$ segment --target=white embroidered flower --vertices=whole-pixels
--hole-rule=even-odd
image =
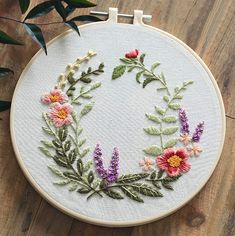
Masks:
[[[202,151],[202,149],[195,143],[193,143],[193,144],[187,147],[187,149],[189,152],[190,156],[199,156]]]
[[[192,139],[190,135],[187,133],[183,133],[185,134],[180,134],[180,136],[179,140],[185,145],[189,144],[190,143]]]

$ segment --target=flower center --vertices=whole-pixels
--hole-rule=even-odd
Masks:
[[[175,155],[171,157],[170,157],[167,161],[171,167],[179,167],[182,160],[182,158],[178,157],[180,156]]]
[[[66,114],[65,110],[61,109],[59,112],[58,110],[57,117],[64,120],[67,116],[67,112]]]
[[[59,101],[59,98],[61,98],[57,95],[51,95],[50,98],[51,102],[55,102]]]

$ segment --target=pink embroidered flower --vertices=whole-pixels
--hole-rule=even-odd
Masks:
[[[149,157],[145,157],[143,161],[142,159],[139,163],[139,164],[142,168],[144,171],[147,171],[151,170],[154,163],[154,160],[150,159]]]
[[[51,90],[49,94],[46,94],[41,97],[41,101],[45,104],[48,104],[57,102],[61,103],[61,104],[66,102],[68,101],[68,97],[62,90],[58,89],[53,89],[55,90]]]
[[[193,143],[193,144],[187,147],[187,149],[189,152],[190,156],[199,156],[200,154],[201,151],[202,153],[202,149],[195,143]]]
[[[157,157],[156,162],[159,168],[162,170],[166,171],[169,176],[177,176],[181,173],[184,173],[189,171],[190,169],[190,164],[187,163],[188,158],[189,156],[186,150],[183,148],[176,150],[173,149],[173,148],[169,148],[165,150],[163,154]]]
[[[192,139],[190,135],[187,133],[182,133],[184,134],[180,134],[180,136],[179,140],[185,145],[189,144],[190,143]]]
[[[136,58],[138,56],[139,52],[139,50],[137,49],[133,49],[135,50],[132,50],[125,54],[125,57],[128,58]]]
[[[64,125],[68,125],[72,123],[72,118],[70,114],[71,114],[72,110],[73,107],[68,103],[61,104],[57,102],[56,102],[53,107],[51,107],[49,114],[48,112],[48,117],[52,120],[55,126],[56,127],[60,127]]]

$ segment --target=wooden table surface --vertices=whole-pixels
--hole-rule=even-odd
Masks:
[[[118,0],[98,0],[98,6],[94,9],[107,11],[108,7],[118,7],[120,12],[132,13],[134,9],[142,9],[144,14],[153,14],[152,25],[171,33],[186,43],[200,55],[212,72],[220,88],[224,101],[227,118],[227,129],[225,142],[221,158],[217,167],[209,181],[199,194],[185,206],[173,214],[163,219],[143,226],[124,228],[110,228],[100,227],[81,222],[68,216],[51,206],[39,196],[26,180],[16,160],[11,144],[9,128],[9,111],[0,112],[0,236],[7,235],[13,236],[18,235],[54,235],[58,236],[63,235],[89,236],[96,235],[109,236],[113,235],[130,236],[170,236],[182,236],[186,235],[197,236],[228,236],[235,235],[235,121],[235,74],[235,0],[229,0]],[[38,46],[26,35],[21,25],[0,20],[0,28],[26,42],[26,46],[12,46],[8,45],[0,46],[1,66],[6,66],[14,69],[15,75],[8,78],[0,79],[0,99],[11,100],[14,89],[21,72],[32,57],[38,50]],[[0,15],[22,19],[17,0],[0,0]],[[42,27],[47,41],[66,30],[64,27],[56,27],[52,25]],[[44,22],[59,20],[55,13],[51,12],[48,16],[35,20],[35,22]],[[39,0],[32,0],[32,5],[39,3]],[[88,13],[88,9],[79,12],[83,14]]]

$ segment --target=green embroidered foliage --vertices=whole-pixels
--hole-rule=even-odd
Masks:
[[[151,127],[153,126],[146,128],[144,128],[144,130],[147,134],[154,135],[160,135],[161,134],[160,130],[155,127]]]
[[[165,102],[169,102],[170,99],[169,96],[165,95],[164,97],[163,95],[163,99]]]
[[[154,70],[161,64],[158,62],[154,62],[156,63],[152,64],[151,69],[152,72],[154,72]]]
[[[156,112],[160,114],[160,115],[164,115],[166,110],[163,108],[159,106],[155,106],[155,108]]]
[[[145,178],[149,176],[149,174],[147,173],[141,173],[137,174],[133,174],[123,175],[121,177],[120,176],[116,182],[119,183],[131,183]]]
[[[123,199],[123,196],[118,192],[111,189],[104,189],[103,192],[108,196],[111,198],[116,199]]]
[[[80,114],[81,117],[84,116],[91,111],[94,105],[94,102],[92,102],[87,104],[86,104],[81,111]]]
[[[70,184],[69,189],[70,192],[74,191],[78,188],[79,184],[76,182],[72,182],[71,180]]]
[[[63,186],[68,184],[72,181],[69,179],[64,179],[62,180],[54,181],[53,184]]]
[[[161,123],[161,119],[158,117],[154,115],[146,113],[147,114],[145,114],[148,119],[159,124]]]
[[[39,147],[40,150],[48,157],[53,157],[53,156],[47,148],[43,147]]]
[[[156,156],[161,154],[162,153],[162,149],[159,147],[155,145],[151,145],[153,146],[150,146],[143,150],[144,153],[149,155],[153,156],[157,157]]]
[[[164,148],[164,149],[168,148],[173,147],[176,145],[178,140],[176,139],[173,139],[169,140],[165,143]]]
[[[87,139],[83,139],[78,142],[78,147],[81,147],[84,143],[85,145],[86,140]]]
[[[162,134],[166,135],[170,135],[175,133],[178,129],[178,126],[171,126],[173,127],[168,127],[162,130]]]
[[[77,162],[77,170],[80,176],[82,176],[84,171],[84,167],[83,163],[81,159],[78,159]]]
[[[42,127],[43,131],[48,134],[50,135],[54,135],[52,131],[48,128],[46,127]]]
[[[61,171],[54,166],[48,166],[48,167],[52,173],[60,177],[65,178],[65,177]]]
[[[141,75],[142,75],[144,71],[141,71],[137,73],[136,76],[136,80],[138,83],[142,83],[140,81]]]
[[[94,175],[93,171],[90,171],[87,178],[89,184],[91,184],[92,183],[94,179]]]
[[[168,106],[170,109],[175,110],[179,110],[180,108],[180,104],[176,103],[169,103]]]
[[[146,184],[142,183],[134,183],[136,184],[132,184],[131,186],[136,192],[137,190],[137,192],[150,197],[162,197],[163,195],[161,193],[150,186]]]
[[[124,74],[126,70],[126,66],[124,65],[120,65],[116,67],[115,67],[112,75],[112,79],[114,80],[120,77]]]
[[[45,144],[45,147],[52,148],[54,147],[52,142],[50,141],[45,141],[41,140],[41,142],[44,146]]]
[[[177,121],[177,117],[175,116],[164,116],[166,117],[162,118],[162,122],[163,121],[166,123],[175,123]]]
[[[157,80],[155,77],[149,77],[145,79],[143,83],[143,88],[144,88],[150,83]]]
[[[83,187],[79,189],[76,191],[82,194],[86,194],[90,192],[91,190],[92,189],[85,187]]]
[[[86,148],[81,152],[79,152],[79,155],[82,159],[90,150],[90,148]]]
[[[142,202],[142,203],[144,202],[143,199],[138,196],[135,191],[130,188],[131,187],[122,186],[121,188],[124,194],[131,199],[138,202]]]

